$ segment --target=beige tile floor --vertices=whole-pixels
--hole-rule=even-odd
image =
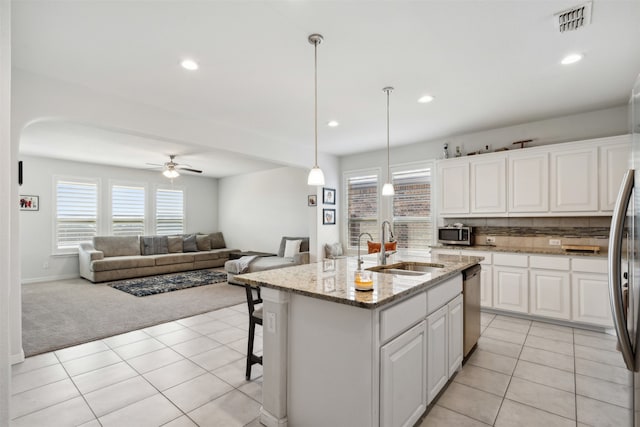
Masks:
[[[576,426],[630,426],[630,379],[620,354],[615,350],[616,338],[607,334],[482,312],[482,333],[477,349],[433,407],[421,424],[421,427],[458,426]]]
[[[12,369],[12,426],[172,426],[259,426],[258,418],[262,388],[262,368],[254,364],[251,381],[245,381],[244,374],[248,322],[245,303],[232,307],[29,358]],[[615,350],[615,338],[605,334],[483,313],[483,332],[477,350],[422,422],[421,426],[623,426],[629,423],[628,397],[630,392],[629,379],[620,356]],[[261,328],[257,327],[256,351],[261,352]]]

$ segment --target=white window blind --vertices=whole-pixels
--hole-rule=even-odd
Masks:
[[[432,241],[431,185],[431,168],[418,169],[393,172],[392,177],[395,193],[393,197],[393,225],[395,237],[398,242],[398,249],[428,249]]]
[[[68,249],[77,248],[80,242],[89,242],[97,233],[98,188],[96,183],[61,180],[56,180],[56,215],[55,240],[57,249]]]
[[[346,186],[347,200],[347,223],[348,245],[352,249],[358,247],[358,236],[363,232],[367,232],[371,234],[376,242],[378,239],[378,229],[377,225],[378,215],[378,175],[365,175],[363,176],[355,176],[347,178]]]
[[[127,236],[145,235],[145,188],[129,186],[113,185],[111,191],[112,214],[111,212],[112,230],[113,235]]]
[[[156,192],[156,234],[161,235],[182,234],[184,226],[184,211],[183,207],[184,201],[184,195],[182,190],[168,189],[158,189]]]

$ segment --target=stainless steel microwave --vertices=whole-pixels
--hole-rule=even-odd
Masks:
[[[456,245],[464,245],[469,246],[473,245],[473,238],[472,227],[463,226],[461,227],[438,227],[438,239],[439,243],[443,244]]]

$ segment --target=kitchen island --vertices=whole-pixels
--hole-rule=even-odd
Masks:
[[[235,276],[237,280],[263,289],[263,399],[260,422],[268,426],[382,426],[413,425],[453,374],[460,368],[462,360],[462,271],[478,263],[482,259],[477,257],[441,255],[428,258],[401,258],[405,260],[435,263],[442,267],[428,272],[406,274],[372,273],[373,289],[367,292],[356,291],[354,277],[357,263],[355,258],[328,260],[319,263]],[[364,269],[375,267],[375,261],[365,262]]]

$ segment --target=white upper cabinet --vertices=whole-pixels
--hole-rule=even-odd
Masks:
[[[600,147],[600,211],[613,211],[620,184],[624,174],[629,167],[630,149],[630,144],[628,138],[620,143],[614,142]]]
[[[598,210],[598,175],[597,148],[592,146],[588,147],[554,151],[550,152],[551,178],[551,212],[594,212]]]
[[[487,158],[472,159],[469,164],[471,179],[470,178],[471,213],[506,213],[506,158],[503,156],[492,156]]]
[[[509,154],[508,161],[509,178],[508,182],[509,188],[509,212],[523,213],[536,212],[534,213],[549,211],[549,156],[547,152],[543,152],[534,154],[520,153]]]
[[[469,163],[467,159],[457,159],[438,163],[438,167],[440,186],[439,184],[440,194],[440,214],[469,214]]]

